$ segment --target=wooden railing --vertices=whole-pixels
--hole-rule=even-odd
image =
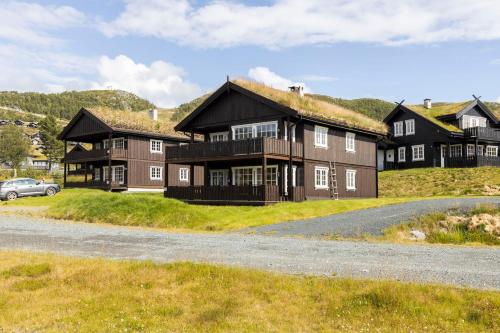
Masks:
[[[101,188],[105,189],[109,188],[109,184],[103,181],[99,181],[89,180],[87,182],[83,181],[79,182],[66,182],[65,188]],[[127,187],[126,183],[121,183],[113,181],[111,184],[112,189],[116,189],[125,188]]]
[[[271,138],[253,138],[253,139],[216,142],[210,142],[194,143],[186,145],[168,147],[166,150],[166,157],[167,161],[185,160],[194,159],[200,159],[216,157],[244,155],[263,154],[289,156],[290,148],[290,144],[288,141]],[[302,143],[292,143],[292,155],[295,157],[303,157]]]
[[[109,158],[109,149],[98,149],[100,150],[79,151],[75,151],[66,153],[64,159],[65,162],[68,162],[84,160],[94,160],[105,159]],[[125,149],[112,149],[112,158],[127,158],[129,152]]]
[[[500,166],[500,157],[488,156],[463,156],[459,157],[448,157],[445,163],[447,167],[468,167],[491,166]]]
[[[489,140],[495,140],[500,141],[500,130],[492,128],[484,127],[471,127],[473,128],[468,128],[464,129],[464,133],[466,137],[476,138],[480,139]]]
[[[183,186],[168,186],[165,192],[165,197],[188,201],[217,201],[223,203],[236,202],[276,202],[280,201],[279,186]]]

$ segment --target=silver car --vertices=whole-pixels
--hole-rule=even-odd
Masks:
[[[0,200],[14,200],[19,197],[32,196],[42,196],[40,195],[52,196],[61,190],[58,184],[39,182],[33,179],[29,178],[18,178],[4,181],[0,181]]]

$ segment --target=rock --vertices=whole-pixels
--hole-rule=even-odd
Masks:
[[[413,229],[410,233],[415,240],[425,240],[426,238],[426,236],[424,232],[417,230]]]

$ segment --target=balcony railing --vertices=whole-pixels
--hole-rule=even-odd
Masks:
[[[500,141],[500,130],[492,128],[484,127],[470,127],[472,128],[468,128],[464,129],[464,133],[466,137],[476,138],[478,139],[489,140]]]
[[[288,141],[271,138],[253,138],[253,139],[229,141],[217,142],[211,142],[193,143],[185,145],[170,147],[166,148],[166,157],[167,161],[194,160],[207,159],[217,157],[245,155],[264,155],[262,154],[274,155],[289,156],[290,152],[290,144]],[[292,157],[303,157],[303,147],[302,143],[292,143]]]
[[[64,158],[64,162],[88,161],[95,160],[109,159],[109,149],[96,149],[98,150],[80,151],[74,151],[66,153]],[[125,149],[112,149],[112,159],[120,159],[127,158],[129,152]]]
[[[469,167],[492,166],[500,166],[500,157],[496,156],[463,156],[459,157],[448,157],[445,163],[447,167]]]
[[[88,180],[87,182],[83,181],[78,181],[66,182],[65,187],[68,188],[90,188],[105,189],[109,188],[109,183],[104,181],[102,181]],[[111,184],[111,188],[114,189],[125,189],[127,188],[127,184],[113,181]]]

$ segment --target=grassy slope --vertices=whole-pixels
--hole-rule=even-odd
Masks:
[[[379,173],[379,184],[380,196],[385,197],[431,196],[448,195],[480,195],[485,194],[485,186],[500,186],[500,173],[499,168],[491,167],[454,169],[444,168],[425,168],[404,170],[386,171]]]
[[[495,331],[500,325],[500,293],[427,285],[407,284],[385,281],[368,281],[319,277],[297,277],[232,268],[184,263],[161,265],[134,262],[68,258],[49,255],[33,255],[17,252],[0,252],[0,327],[6,331],[87,332],[181,331],[185,332],[200,331],[254,332],[283,331],[343,331],[347,332],[376,331],[390,332],[399,331],[452,331],[456,332]]]

